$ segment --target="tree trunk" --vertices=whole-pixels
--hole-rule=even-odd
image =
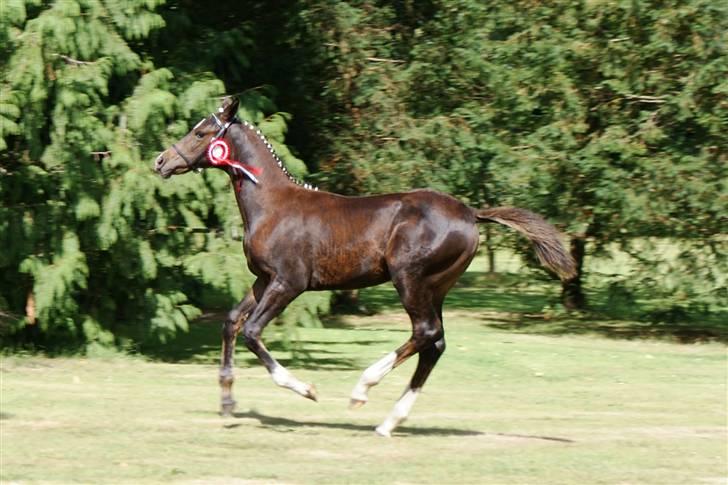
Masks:
[[[492,244],[491,228],[490,224],[485,226],[486,244],[486,249],[488,265],[488,273],[495,273],[496,270],[495,265],[495,251]]]
[[[359,289],[353,289],[351,290],[345,290],[335,291],[333,294],[332,307],[335,312],[344,313],[349,313],[369,315],[374,314],[365,305],[361,303],[359,296]]]
[[[359,289],[352,289],[350,290],[342,290],[335,292],[333,304],[337,306],[350,307],[354,307],[358,306],[359,302]]]
[[[586,298],[583,292],[581,281],[586,242],[583,236],[573,236],[570,242],[570,253],[576,264],[576,276],[562,283],[562,303],[567,310],[578,310],[586,308]]]

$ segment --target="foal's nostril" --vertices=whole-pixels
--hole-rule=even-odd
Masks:
[[[156,160],[154,166],[155,170],[159,171],[161,169],[165,162],[165,160],[162,154],[160,154]]]

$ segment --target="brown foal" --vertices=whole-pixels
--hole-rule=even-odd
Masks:
[[[186,136],[159,155],[155,162],[155,170],[164,178],[196,169],[218,167],[229,174],[243,221],[245,232],[243,246],[249,269],[257,278],[247,295],[230,313],[224,325],[220,382],[222,390],[222,413],[231,413],[235,404],[232,396],[234,347],[237,335],[242,331],[245,344],[265,366],[275,383],[312,400],[317,399],[315,387],[297,379],[272,356],[261,341],[261,334],[266,325],[303,291],[313,290],[362,288],[392,281],[411,320],[413,334],[404,344],[365,370],[351,394],[351,405],[356,407],[366,403],[368,390],[392,370],[414,354],[420,355],[417,367],[406,390],[389,415],[375,431],[389,437],[393,429],[405,419],[430,373],[445,349],[442,309],[445,296],[471,262],[479,243],[478,222],[496,222],[513,228],[530,239],[541,262],[564,279],[574,275],[574,264],[556,229],[537,215],[522,209],[506,207],[474,209],[448,195],[430,190],[362,197],[346,197],[300,185],[292,179],[264,136],[252,125],[236,118],[238,99],[226,98],[217,112],[202,120]]]

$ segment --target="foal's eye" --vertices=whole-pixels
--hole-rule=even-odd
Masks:
[[[202,139],[204,136],[205,135],[201,132],[197,132],[195,135],[197,139]]]

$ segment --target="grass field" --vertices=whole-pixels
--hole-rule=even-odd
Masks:
[[[479,258],[447,299],[445,317],[448,348],[408,420],[389,440],[373,432],[399,396],[414,369],[415,359],[398,368],[370,393],[370,403],[356,411],[347,410],[348,396],[363,369],[408,338],[409,322],[390,285],[364,290],[360,298],[373,316],[332,316],[323,328],[297,329],[295,347],[284,346],[281,329],[273,325],[264,335],[271,349],[298,377],[317,385],[321,401],[316,404],[275,386],[264,371],[239,345],[235,391],[239,406],[234,418],[218,416],[219,314],[201,319],[188,333],[164,346],[143,349],[143,355],[52,359],[30,355],[4,355],[0,367],[0,481],[4,483],[177,483],[184,484],[347,483],[610,484],[728,484],[727,369],[724,322],[684,322],[672,327],[587,314],[566,315],[545,311],[556,299],[558,285],[484,273]],[[596,292],[588,296],[597,307],[603,296]]]
[[[217,361],[219,324],[202,321],[189,336],[160,351],[154,360],[127,357],[50,359],[33,356],[4,356],[1,362],[1,482],[236,484],[286,483],[665,484],[726,483],[726,352],[721,343],[681,344],[663,340],[605,338],[603,332],[581,335],[511,330],[522,317],[488,306],[486,302],[510,302],[511,312],[525,312],[541,303],[539,295],[480,294],[487,309],[470,308],[469,286],[456,290],[445,317],[449,347],[408,420],[390,439],[375,436],[373,429],[386,415],[413,371],[414,359],[397,369],[370,393],[370,403],[356,411],[347,410],[348,396],[362,369],[407,339],[409,325],[403,313],[395,309],[387,287],[367,292],[365,300],[382,311],[374,316],[339,317],[326,329],[299,329],[301,348],[293,362],[290,353],[278,348],[275,353],[303,379],[317,384],[321,402],[314,403],[274,386],[261,366],[251,364],[240,347],[235,392],[240,406],[234,418],[218,417]],[[275,327],[268,334],[268,341],[275,340]]]

